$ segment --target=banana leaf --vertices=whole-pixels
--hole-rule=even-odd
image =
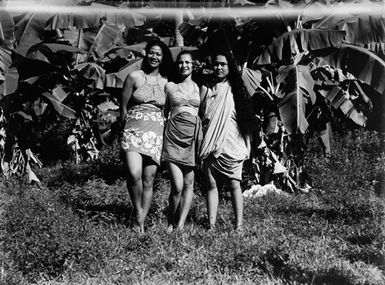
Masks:
[[[182,23],[178,28],[180,33],[184,39],[185,45],[199,47],[204,54],[210,54],[217,50],[231,50],[236,54],[235,46],[240,37],[240,31],[237,27],[237,22],[235,17],[218,18],[212,15],[210,15],[205,18],[200,18],[190,21]]]
[[[60,102],[58,99],[61,99],[61,97],[57,95],[59,94],[52,92],[43,92],[42,95],[48,99],[52,104],[55,110],[62,116],[67,118],[74,119],[76,118],[76,111]]]
[[[312,28],[317,29],[327,29],[342,30],[346,31],[346,43],[361,45],[368,44],[374,42],[381,43],[385,42],[385,14],[381,11],[373,11],[373,13],[366,14],[360,13],[358,16],[351,13],[342,15],[340,14],[332,14],[316,19],[309,17],[304,18],[304,23],[310,22],[312,24]]]
[[[15,92],[17,89],[18,88],[19,74],[16,68],[15,67],[11,67],[10,69],[9,67],[5,74],[5,78],[4,82],[0,84],[0,100],[5,96],[6,96]]]
[[[141,69],[143,59],[141,58],[139,59],[135,59],[129,62],[117,72],[113,73],[109,73],[105,75],[105,85],[106,87],[117,88],[122,88],[127,75],[133,71]]]
[[[85,50],[68,45],[56,43],[42,43],[41,46],[46,47],[49,49],[54,53],[60,52],[79,53],[85,54],[86,52]]]
[[[11,53],[12,53],[10,49],[4,48],[0,46],[0,78],[2,78],[5,76],[5,73],[8,67],[10,67],[12,63]],[[1,82],[1,79],[0,80]]]
[[[45,25],[47,20],[53,15],[45,13],[37,13],[35,12],[30,15],[28,13],[17,25],[17,33],[15,33],[16,40],[18,40],[18,46],[15,51],[22,56],[26,55],[30,47],[42,41],[43,34]]]
[[[13,40],[14,34],[14,23],[13,19],[9,13],[7,11],[3,10],[0,9],[0,39],[4,40],[5,42],[9,42]]]
[[[98,61],[102,61],[107,62],[117,58],[125,59],[130,58],[131,60],[134,56],[135,55],[133,54],[138,52],[133,51],[127,46],[116,46],[118,47],[113,47],[106,52],[104,58],[103,58]]]
[[[201,45],[205,40],[207,32],[207,28],[202,28],[198,25],[195,24],[195,25],[189,22],[184,22],[178,26],[179,30],[184,40],[185,44],[197,46]]]
[[[362,111],[358,111],[355,107],[352,101],[346,97],[345,91],[339,86],[334,86],[330,91],[324,90],[319,91],[321,95],[327,99],[332,105],[336,109],[340,109],[344,114],[346,116],[352,120],[357,124],[364,127],[367,121],[367,118]]]
[[[345,37],[345,31],[327,30],[319,30],[313,29],[309,30],[305,29],[297,29],[285,33],[281,36],[273,41],[269,46],[264,49],[259,57],[254,62],[254,64],[261,65],[270,64],[282,61],[289,62],[294,54],[302,52],[310,51],[340,46]]]
[[[30,48],[27,54],[26,58],[34,59],[47,62],[53,64],[51,65],[64,66],[71,65],[73,59],[72,54],[77,53],[86,54],[86,51],[82,49],[76,48],[70,45],[61,44],[57,43],[40,43]]]
[[[262,80],[262,74],[261,72],[257,70],[253,70],[248,68],[243,68],[242,73],[242,78],[247,91],[250,97],[251,96],[255,93],[255,92],[258,87],[259,87]]]
[[[98,32],[93,29],[87,30],[80,29],[76,30],[73,29],[69,30],[64,30],[63,35],[64,39],[69,42],[72,46],[80,49],[88,51],[92,45],[94,41],[95,37],[97,33]]]
[[[342,44],[339,48],[335,49],[329,54],[321,58],[317,66],[330,65],[334,67],[342,69],[344,72],[348,72],[361,81],[369,85],[380,94],[385,94],[385,61],[373,53],[361,47],[346,44]]]
[[[29,78],[32,77],[59,71],[59,69],[55,66],[47,62],[41,60],[31,59],[20,55],[16,53],[12,53],[12,66],[16,67],[19,74],[20,80],[24,80]]]
[[[80,75],[89,82],[88,87],[96,89],[104,89],[105,81],[105,71],[101,66],[96,63],[91,62],[87,62],[85,63],[81,63],[76,66],[76,70],[78,70]]]
[[[310,73],[309,67],[300,65],[292,65],[288,66],[283,66],[278,70],[277,82],[279,86],[276,96],[281,100],[277,103],[281,119],[288,134],[294,134],[298,132],[305,134],[309,124],[305,116],[306,110],[306,106],[310,99],[313,103],[315,101],[314,82]]]
[[[121,38],[121,33],[120,28],[114,25],[104,24],[100,29],[96,36],[90,49],[88,53],[86,61],[93,53],[96,54],[97,58],[99,58],[103,57],[105,52],[110,48],[116,44]]]
[[[385,60],[385,44],[384,42],[380,43],[371,42],[364,45],[365,48],[373,52],[377,55],[382,59]]]
[[[28,55],[27,53],[26,58],[30,59],[37,60],[45,62],[49,64],[50,62],[48,58],[40,51],[38,50],[34,50],[36,51],[28,52]]]
[[[118,72],[121,68],[128,63],[128,62],[137,58],[143,58],[143,52],[146,44],[144,41],[140,46],[134,45],[123,45],[115,46],[110,49],[105,53],[104,57],[98,60],[99,63],[103,63],[103,67],[106,69],[106,73]]]
[[[126,46],[126,50],[127,49],[131,51],[133,51],[139,54],[143,54],[142,53],[144,50],[146,46],[147,42],[142,42],[135,44]]]
[[[62,87],[59,86],[57,87],[56,88],[52,90],[52,95],[54,99],[60,102],[61,102],[67,97],[69,93],[65,92]]]
[[[16,68],[17,67],[11,67],[12,63],[12,51],[6,48],[0,47],[0,100],[5,96],[13,93],[17,90],[18,84],[19,74]]]
[[[98,28],[102,20],[106,21],[108,24],[112,24],[121,27],[129,28],[139,26],[143,26],[146,21],[146,16],[141,14],[136,13],[127,9],[123,7],[119,9],[119,13],[111,9],[117,6],[99,3],[91,3],[88,9],[93,9],[94,13],[72,14],[60,13],[55,15],[49,19],[45,28],[49,30],[64,29],[74,29],[72,28],[81,29]],[[124,9],[128,11],[125,13],[120,13]]]
[[[44,114],[45,111],[48,106],[48,104],[43,102],[41,98],[39,97],[38,99],[34,101],[33,108],[34,112],[36,116],[40,116]]]
[[[136,27],[145,25],[147,18],[145,15],[139,14],[129,10],[128,8],[125,8],[121,6],[119,9],[121,11],[126,9],[126,13],[122,13],[120,12],[116,13],[112,11],[109,12],[104,14],[107,23],[128,29],[132,27]],[[98,3],[92,3],[91,7],[99,8],[101,11],[103,8],[103,6],[108,6]]]
[[[344,74],[341,69],[330,67],[332,66],[322,66],[312,70],[312,76],[316,81],[315,83],[317,91],[336,109],[340,109],[343,113],[357,124],[361,126],[365,126],[367,121],[365,114],[357,109],[354,104],[354,100],[359,97],[369,105],[369,109],[373,108],[370,100],[359,85],[356,78],[352,74],[348,73]],[[351,86],[350,83],[352,83],[353,89],[345,87],[346,91],[340,86]]]

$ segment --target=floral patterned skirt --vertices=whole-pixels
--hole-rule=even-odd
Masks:
[[[150,104],[143,104],[130,107],[125,118],[125,126],[121,142],[122,149],[125,151],[136,152],[150,157],[156,164],[160,165],[163,142],[164,118],[162,110],[155,106]]]

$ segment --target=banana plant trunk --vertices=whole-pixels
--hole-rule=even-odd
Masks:
[[[183,12],[182,7],[184,2],[183,2],[180,0],[176,0],[175,3],[175,8],[177,8],[177,10],[175,16],[175,45],[178,46],[184,46],[184,41],[183,37],[180,32],[179,27],[183,22]]]

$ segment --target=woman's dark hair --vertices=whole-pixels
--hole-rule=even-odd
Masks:
[[[234,57],[230,52],[224,51],[217,51],[212,58],[214,61],[216,56],[223,56],[227,59],[229,71],[229,74],[227,75],[227,79],[231,87],[235,104],[235,109],[237,114],[238,124],[240,131],[242,135],[251,134],[255,134],[259,129],[259,123],[255,115],[253,103],[246,90],[242,77],[240,73]]]
[[[145,48],[146,56],[145,55],[146,58],[150,50],[153,46],[158,46],[161,48],[163,56],[162,57],[162,61],[159,68],[159,72],[162,76],[167,77],[169,76],[169,72],[173,63],[171,53],[168,47],[160,40],[155,39],[148,42]],[[147,60],[145,59],[142,64],[142,70],[146,73],[150,71],[151,69],[149,65]]]

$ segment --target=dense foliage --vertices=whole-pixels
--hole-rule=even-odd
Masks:
[[[340,9],[342,4],[303,3],[295,16],[285,13],[283,8],[293,7],[291,3],[283,1],[269,1],[259,10],[277,8],[277,17],[238,17],[236,10],[225,17],[203,12],[198,15],[178,9],[172,17],[130,8],[153,7],[157,5],[151,1],[125,2],[70,1],[61,4],[63,8],[75,5],[96,12],[86,14],[71,12],[53,13],[20,12],[1,10],[0,75],[1,139],[7,138],[0,149],[5,154],[1,164],[3,173],[9,176],[26,172],[30,181],[39,181],[29,163],[48,164],[70,160],[77,162],[96,159],[103,147],[115,141],[119,133],[117,118],[121,87],[126,76],[130,71],[140,68],[145,44],[150,39],[159,38],[170,46],[173,56],[183,49],[195,50],[199,58],[198,73],[202,75],[210,68],[210,53],[216,49],[231,50],[240,66],[248,93],[253,97],[256,114],[261,123],[260,132],[254,134],[257,142],[253,149],[255,173],[259,184],[272,182],[289,191],[308,189],[303,163],[307,146],[307,137],[319,133],[327,156],[330,152],[330,127],[333,123],[350,120],[353,125],[383,130],[383,102],[385,67],[381,45],[385,40],[380,28],[385,26],[385,19],[382,13],[364,14],[347,13],[338,18],[332,15],[314,15],[311,11],[323,8]],[[222,5],[256,7],[252,1],[208,1],[214,5]],[[176,2],[166,7],[179,7]],[[269,173],[261,178],[259,173]]]

